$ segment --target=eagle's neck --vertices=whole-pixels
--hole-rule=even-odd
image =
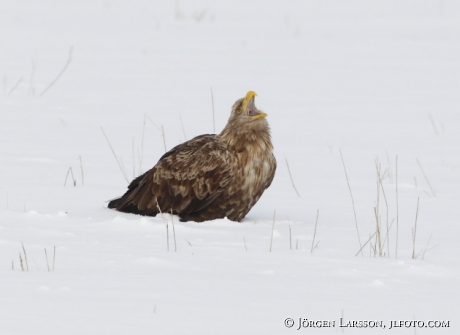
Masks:
[[[271,141],[270,130],[266,120],[258,120],[258,121],[241,124],[228,123],[219,136],[226,144],[229,149],[234,152],[239,153],[246,151],[250,151],[254,155],[270,153],[274,150]]]

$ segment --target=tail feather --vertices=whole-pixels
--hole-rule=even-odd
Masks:
[[[122,198],[117,198],[115,199],[114,199],[110,201],[109,200],[108,207],[110,209],[116,209],[119,201]]]

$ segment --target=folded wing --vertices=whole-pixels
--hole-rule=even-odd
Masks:
[[[124,212],[155,216],[159,211],[189,216],[198,215],[211,205],[234,180],[237,162],[235,156],[228,150],[223,142],[216,135],[202,135],[177,146],[165,154],[152,169],[137,178],[129,185],[128,190],[121,198],[111,201],[108,207]]]

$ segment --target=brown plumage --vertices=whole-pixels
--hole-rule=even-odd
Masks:
[[[203,221],[226,217],[234,221],[241,221],[259,199],[263,192],[271,185],[276,169],[276,162],[271,141],[269,128],[266,118],[267,114],[263,113],[256,108],[254,103],[255,93],[250,90],[245,98],[237,100],[233,106],[227,125],[219,135],[202,135],[178,145],[162,156],[153,168],[132,181],[126,193],[120,198],[111,201],[107,207],[123,212],[154,216],[160,212],[177,214],[182,221]]]

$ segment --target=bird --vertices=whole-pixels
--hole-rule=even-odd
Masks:
[[[255,101],[257,94],[253,91],[249,91],[244,98],[239,99],[233,104],[228,122],[220,134],[209,134],[201,135],[178,145],[163,155],[153,168],[133,180],[124,195],[109,202],[108,208],[123,212],[155,217],[159,213],[177,214],[182,222],[192,221],[199,222],[224,218],[238,222],[242,220],[272,183],[277,165],[271,140],[270,128],[266,119],[267,114],[256,108]]]

